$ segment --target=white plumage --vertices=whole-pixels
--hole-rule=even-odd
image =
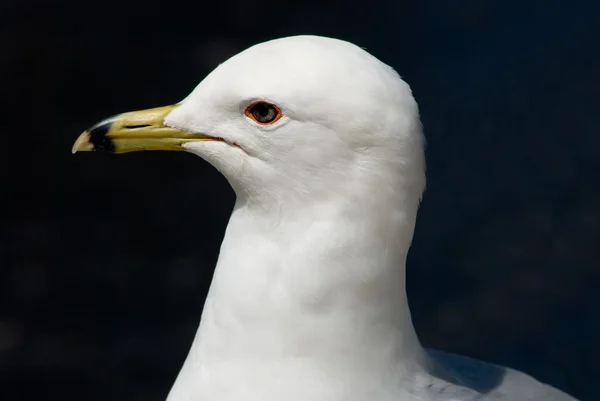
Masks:
[[[223,173],[236,192],[237,201],[228,226],[196,338],[167,400],[176,401],[407,401],[456,400],[569,401],[571,397],[520,372],[422,348],[413,327],[405,291],[405,260],[412,238],[418,206],[425,186],[424,141],[416,103],[407,84],[389,67],[352,43],[322,37],[300,36],[269,41],[250,48],[217,67],[164,121],[165,126],[224,139],[220,141],[193,141],[181,146],[205,159]],[[257,100],[275,104],[283,116],[272,124],[259,124],[243,112]]]

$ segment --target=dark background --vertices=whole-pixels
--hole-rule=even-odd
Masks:
[[[599,1],[452,0],[363,2],[355,0],[318,1],[224,0],[218,2],[144,1],[4,0],[0,6],[0,120],[3,210],[0,235],[0,400],[163,401],[191,345],[234,196],[225,180],[201,158],[181,153],[144,153],[119,156],[69,153],[78,133],[100,119],[119,112],[174,103],[182,99],[219,62],[254,43],[281,36],[308,33],[332,36],[355,42],[395,68],[411,84],[420,107],[428,143],[428,185],[409,259],[408,290],[415,323],[423,344],[516,367],[588,401],[599,400],[600,317],[600,183],[597,170],[600,163],[600,50]]]

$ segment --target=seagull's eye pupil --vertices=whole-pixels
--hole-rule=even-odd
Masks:
[[[276,106],[272,104],[265,102],[255,102],[247,108],[245,114],[256,122],[260,124],[271,124],[278,120],[282,115],[281,110]]]
[[[276,113],[276,112],[273,108],[268,105],[264,103],[260,103],[253,108],[253,114],[256,119],[262,122],[267,122],[272,119]]]

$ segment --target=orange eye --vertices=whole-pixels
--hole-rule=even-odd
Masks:
[[[253,103],[245,109],[245,115],[261,125],[267,125],[272,124],[278,120],[282,117],[282,113],[280,109],[276,105],[261,101]]]

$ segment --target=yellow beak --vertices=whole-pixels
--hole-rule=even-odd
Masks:
[[[181,145],[185,143],[195,141],[218,140],[204,134],[192,133],[169,127],[164,125],[164,119],[177,105],[156,108],[120,114],[102,121],[82,133],[75,142],[72,149],[73,154],[79,151],[102,151],[114,153],[123,153],[148,150],[179,151],[184,150]]]

